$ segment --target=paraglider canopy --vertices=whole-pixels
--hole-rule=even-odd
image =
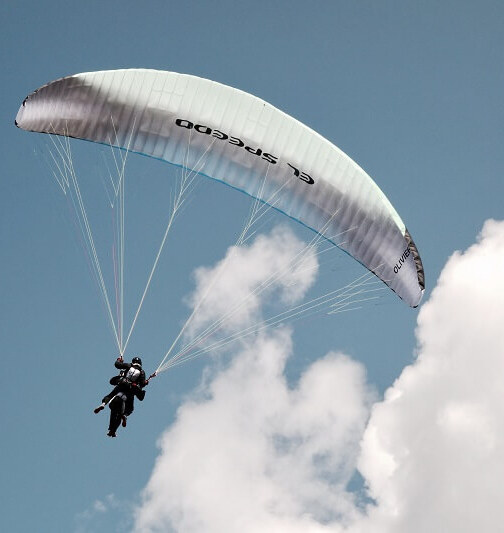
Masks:
[[[195,171],[236,188],[266,203],[319,233],[351,255],[376,275],[412,307],[418,306],[424,291],[424,271],[418,251],[401,218],[375,182],[350,158],[330,142],[303,124],[264,101],[247,93],[203,78],[170,72],[139,69],[130,69],[79,74],[54,81],[40,88],[25,99],[16,117],[16,125],[22,129],[84,139],[148,155]]]

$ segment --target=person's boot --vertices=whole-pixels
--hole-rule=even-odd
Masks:
[[[95,414],[99,413],[100,411],[104,409],[106,404],[104,403],[102,403],[102,404],[95,408],[94,411]]]

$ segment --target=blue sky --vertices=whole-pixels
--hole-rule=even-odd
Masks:
[[[186,419],[175,413],[193,397],[195,387],[204,398],[213,377],[200,384],[206,361],[202,359],[157,377],[128,427],[116,440],[105,438],[106,416],[95,416],[91,410],[107,389],[117,352],[96,287],[91,277],[67,205],[45,163],[49,140],[13,127],[18,107],[29,92],[51,80],[78,72],[131,67],[157,68],[207,77],[259,96],[315,129],[345,151],[373,177],[403,217],[421,253],[426,272],[426,303],[450,255],[474,244],[486,219],[503,219],[503,35],[504,6],[498,1],[468,2],[231,2],[68,2],[4,3],[0,8],[0,53],[4,75],[1,105],[3,151],[0,187],[0,231],[2,262],[0,342],[4,373],[3,437],[1,454],[3,521],[9,531],[125,531],[133,529],[132,509],[141,502],[141,491],[161,471],[154,466],[166,458],[166,478],[175,462],[168,447],[156,447],[165,429],[182,435]],[[156,367],[188,314],[187,297],[195,288],[193,269],[213,265],[223,257],[247,215],[251,200],[236,192],[201,179],[168,243],[127,354],[141,354],[148,372]],[[291,385],[329,351],[342,352],[367,372],[365,389],[379,400],[428,340],[416,335],[418,313],[391,296],[358,312],[294,323],[291,340],[293,347],[284,371]],[[148,258],[158,246],[163,224],[156,229],[152,219],[163,219],[163,199],[171,188],[169,165],[132,156],[127,165],[137,206],[131,208],[138,225],[131,229],[132,262],[129,286],[134,300],[149,268]],[[336,254],[318,281],[322,291],[361,271],[343,254]],[[97,177],[103,169],[102,148],[72,144],[83,176]],[[171,489],[177,494],[191,493],[176,473]],[[308,240],[309,232],[289,224],[298,239]],[[377,495],[373,468],[362,467]],[[488,280],[473,272],[476,287]],[[363,411],[371,413],[370,401],[362,400]],[[274,217],[266,233],[281,220]],[[495,319],[500,309],[490,306]]]

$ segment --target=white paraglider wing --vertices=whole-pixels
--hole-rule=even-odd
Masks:
[[[57,80],[40,88],[25,99],[16,117],[16,126],[26,130],[68,136],[106,144],[151,156],[195,171],[229,185],[263,201],[321,234],[347,252],[374,273],[412,307],[419,305],[424,289],[424,272],[417,249],[399,215],[373,180],[350,158],[330,142],[303,124],[255,96],[215,82],[193,76],[163,71],[131,69],[78,74]]]

